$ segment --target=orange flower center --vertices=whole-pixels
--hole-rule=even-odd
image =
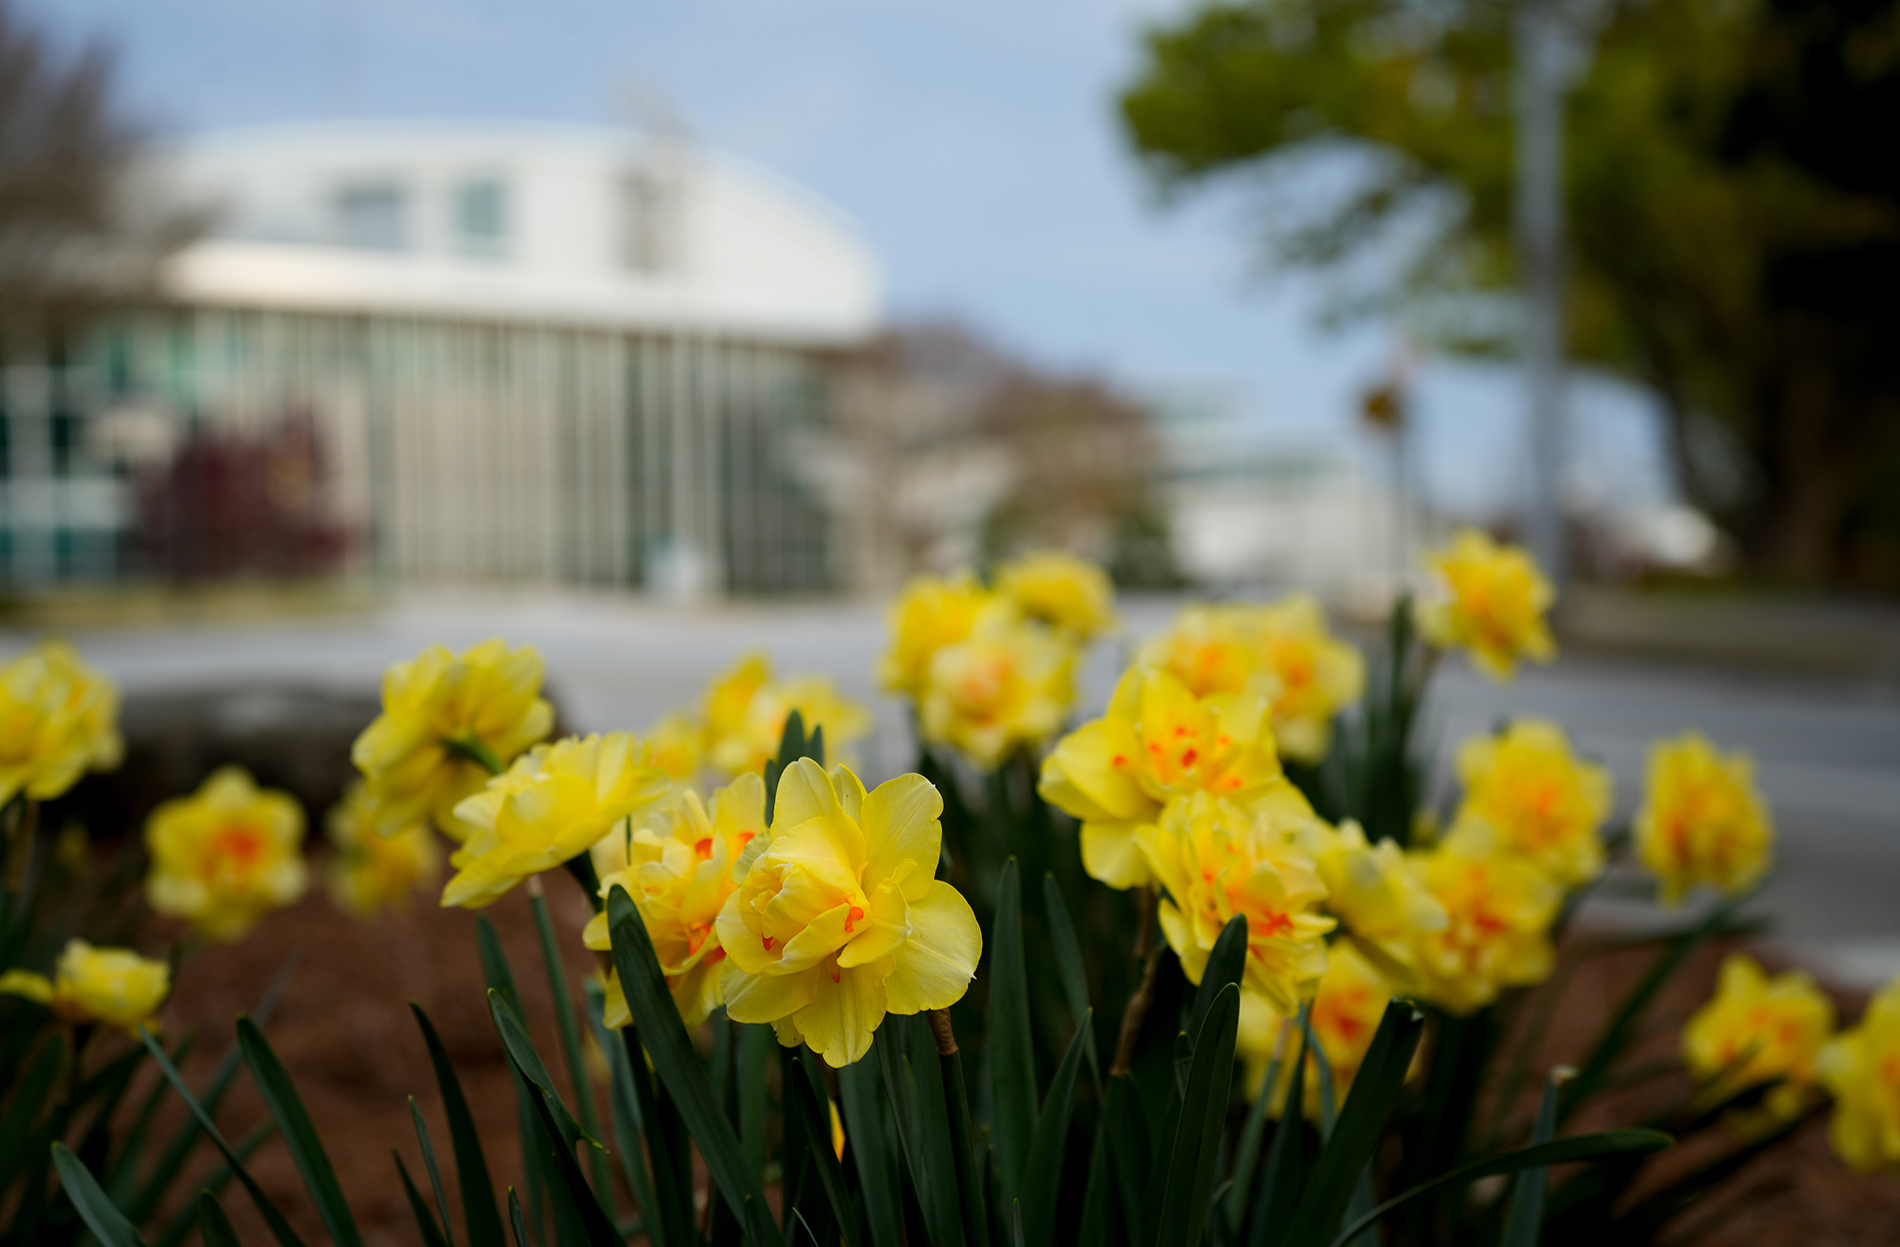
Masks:
[[[966,714],[979,723],[987,723],[997,715],[998,707],[1014,675],[1014,665],[1007,655],[995,654],[985,660],[973,662],[965,668],[954,687],[955,698]]]
[[[265,848],[265,838],[257,828],[242,823],[219,828],[207,840],[204,851],[204,870],[206,874],[247,879],[257,871],[261,864]]]

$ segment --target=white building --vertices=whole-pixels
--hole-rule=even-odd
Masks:
[[[790,467],[789,445],[824,416],[830,355],[868,337],[881,315],[879,266],[849,222],[824,202],[759,168],[695,146],[632,133],[535,125],[326,123],[194,137],[166,156],[167,177],[182,195],[216,209],[214,229],[170,263],[162,305],[114,318],[57,370],[12,368],[5,391],[8,459],[0,557],[13,581],[136,570],[139,508],[129,482],[201,429],[265,429],[294,415],[314,423],[329,467],[316,484],[327,514],[356,537],[353,568],[403,579],[492,579],[640,584],[686,591],[812,591],[837,582],[829,520]]]
[[[1236,402],[1219,391],[1182,391],[1149,396],[1165,457],[1160,486],[1170,519],[1174,556],[1183,575],[1200,585],[1226,589],[1306,589],[1347,607],[1381,611],[1414,567],[1416,546],[1427,537],[1426,520],[1411,500],[1398,497],[1389,477],[1369,465],[1364,451],[1336,440],[1270,441],[1243,425]]]

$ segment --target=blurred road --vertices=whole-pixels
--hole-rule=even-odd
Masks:
[[[1900,966],[1900,690],[1583,655],[1527,672],[1512,686],[1496,687],[1452,661],[1440,672],[1431,707],[1441,771],[1457,740],[1509,715],[1558,719],[1583,751],[1603,759],[1615,774],[1620,814],[1635,806],[1650,741],[1696,727],[1725,747],[1748,749],[1778,819],[1781,864],[1758,906],[1777,915],[1780,940],[1836,979],[1864,984],[1881,982]],[[550,686],[570,729],[642,729],[666,709],[692,702],[707,679],[752,647],[769,652],[781,670],[831,674],[844,691],[877,707],[881,731],[858,752],[867,778],[886,776],[908,762],[909,748],[903,710],[875,692],[871,667],[884,642],[880,608],[836,603],[672,609],[621,597],[414,596],[372,615],[333,619],[85,631],[71,638],[130,695],[196,687],[294,683],[350,690],[372,690],[384,666],[436,640],[459,648],[494,634],[538,646],[547,658]],[[1122,660],[1123,643],[1100,647],[1086,673],[1088,709],[1100,707]],[[1124,615],[1136,635],[1164,627],[1174,603],[1152,601],[1129,604]],[[1604,918],[1641,920],[1625,906],[1604,906]],[[15,651],[31,638],[0,634],[0,650]]]

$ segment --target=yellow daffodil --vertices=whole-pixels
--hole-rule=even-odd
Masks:
[[[1697,884],[1709,884],[1733,895],[1748,889],[1767,871],[1772,861],[1774,830],[1768,809],[1754,784],[1750,759],[1740,752],[1724,756],[1701,734],[1692,733],[1655,743],[1649,755],[1645,798],[1632,823],[1638,857],[1660,880],[1663,899],[1671,905]]]
[[[920,774],[901,775],[869,792],[846,766],[827,772],[809,759],[800,759],[781,776],[771,828],[748,845],[736,868],[739,889],[728,899],[715,925],[727,957],[722,986],[729,1018],[744,1022],[773,1024],[786,1047],[804,1041],[836,1068],[865,1055],[884,1016],[946,1008],[965,994],[980,958],[982,935],[969,905],[954,887],[933,878],[941,856],[940,795]]]
[[[1836,1106],[1830,1125],[1830,1141],[1837,1155],[1857,1172],[1900,1171],[1900,977],[1895,978],[1873,997],[1860,1023],[1829,1041],[1816,1060],[1816,1077],[1835,1098]]]
[[[1364,693],[1365,662],[1357,648],[1332,636],[1327,630],[1324,609],[1308,594],[1294,594],[1272,605],[1249,609],[1243,623],[1253,634],[1262,680],[1259,686],[1272,704],[1274,731],[1283,754],[1308,764],[1320,762],[1330,749],[1334,717]]]
[[[378,812],[363,783],[352,783],[339,803],[329,811],[325,821],[326,834],[334,850],[327,873],[328,891],[338,907],[360,918],[369,918],[384,908],[407,910],[416,891],[432,884],[440,874],[442,855],[431,828],[419,821],[389,837],[380,833]]]
[[[1040,624],[1020,619],[1006,602],[987,608],[968,637],[937,649],[931,658],[927,683],[919,705],[919,728],[926,743],[955,747],[984,769],[996,769],[1016,747],[1034,747],[1057,731],[1074,700],[1072,673],[1076,655],[1074,646]]]
[[[1281,776],[1265,698],[1253,693],[1221,694],[1198,698],[1166,669],[1134,667],[1122,677],[1104,716],[1063,737],[1042,764],[1038,790],[1044,799],[1080,820],[1083,862],[1090,875],[1116,888],[1138,887],[1152,880],[1147,861],[1134,841],[1137,828],[1153,822],[1170,797],[1201,791],[1245,801]]]
[[[1041,621],[1066,633],[1080,644],[1116,627],[1112,582],[1102,567],[1059,550],[1048,550],[1026,555],[1005,564],[996,571],[996,591],[1014,603],[1024,616]]]
[[[1422,856],[1403,852],[1391,839],[1369,844],[1357,822],[1344,821],[1335,829],[1316,819],[1307,825],[1300,842],[1313,859],[1328,892],[1327,909],[1339,918],[1344,928],[1387,975],[1409,984],[1414,945],[1420,936],[1443,931],[1449,922],[1445,909],[1425,884]]]
[[[1226,923],[1237,914],[1248,918],[1248,948],[1242,984],[1282,1016],[1295,1015],[1302,1000],[1310,999],[1328,965],[1325,936],[1337,923],[1318,910],[1327,893],[1312,860],[1297,844],[1307,823],[1317,818],[1296,788],[1282,779],[1245,804],[1199,793],[1171,801],[1155,824],[1144,826],[1136,835],[1154,878],[1167,892],[1158,909],[1159,923],[1190,982],[1199,984],[1214,945]]]
[[[687,791],[649,815],[629,834],[611,833],[601,844],[616,846],[626,864],[600,876],[600,896],[607,897],[616,885],[624,888],[640,912],[674,1001],[686,1026],[698,1026],[722,1000],[721,979],[726,956],[715,925],[721,909],[734,890],[733,869],[746,846],[764,830],[765,785],[759,776],[747,773],[713,795],[710,813],[695,792]],[[627,1025],[631,1018],[617,974],[608,977],[604,1022],[613,1029]],[[588,948],[604,952],[612,947],[604,911],[590,920],[582,936]]]
[[[1419,932],[1414,936],[1412,966],[1420,995],[1454,1014],[1465,1015],[1492,1002],[1503,988],[1539,983],[1551,973],[1556,955],[1547,934],[1562,898],[1561,886],[1519,856],[1499,852],[1479,853],[1480,845],[1470,841],[1456,848],[1446,844],[1423,855],[1421,864],[1426,885],[1447,913],[1448,923],[1440,930]]]
[[[709,684],[701,700],[701,716],[706,740],[710,743],[743,733],[754,698],[771,680],[770,660],[762,653],[755,651],[747,654],[729,669],[714,678]]]
[[[1443,648],[1463,648],[1482,672],[1497,680],[1510,680],[1521,657],[1547,663],[1555,656],[1555,646],[1543,617],[1556,595],[1527,552],[1519,546],[1495,543],[1487,534],[1471,528],[1459,531],[1448,546],[1427,555],[1427,564],[1439,580],[1437,596],[1421,604],[1417,617],[1420,630],[1431,644]]]
[[[916,699],[923,697],[935,653],[944,647],[969,637],[979,612],[993,596],[967,572],[948,578],[921,576],[912,580],[888,609],[890,646],[878,663],[880,688]]]
[[[713,683],[704,701],[706,751],[711,762],[730,776],[748,772],[763,772],[766,762],[777,754],[785,724],[791,712],[797,710],[808,734],[822,727],[828,754],[838,754],[869,732],[872,722],[868,710],[841,695],[830,680],[815,676],[802,676],[775,682],[768,658],[755,652]]]
[[[230,942],[244,937],[264,914],[299,900],[308,883],[307,868],[300,851],[305,829],[303,810],[289,794],[257,787],[249,774],[239,767],[224,767],[213,773],[195,794],[162,802],[146,821],[145,841],[151,864],[145,895],[155,913],[188,920],[198,932],[214,940]]]
[[[163,961],[144,958],[127,949],[96,948],[82,939],[70,939],[57,961],[52,978],[16,968],[0,976],[0,993],[22,996],[48,1006],[60,1019],[73,1024],[102,1024],[134,1032],[141,1026],[154,1026],[153,1017],[170,992],[170,967]]]
[[[1380,972],[1348,943],[1335,943],[1330,950],[1328,968],[1320,980],[1311,1006],[1310,1024],[1333,1073],[1336,1105],[1342,1105],[1394,992]],[[1281,1066],[1269,1107],[1274,1116],[1282,1113],[1292,1083],[1294,1055],[1300,1050],[1297,1022],[1276,1016],[1259,997],[1244,993],[1238,1051],[1246,1072],[1248,1097],[1259,1095],[1273,1053],[1281,1052]],[[1301,1111],[1312,1120],[1320,1118],[1321,1102],[1316,1059],[1308,1055]]]
[[[119,765],[124,749],[117,725],[118,695],[112,682],[85,666],[72,648],[58,641],[44,641],[0,668],[0,805],[22,792],[34,800],[48,800],[63,794],[86,770],[108,770]]]
[[[673,712],[663,717],[649,732],[646,737],[651,763],[676,781],[689,782],[697,776],[705,759],[705,732],[687,713]]]
[[[572,737],[535,747],[455,809],[455,816],[471,829],[468,838],[450,860],[457,871],[444,888],[441,905],[479,908],[488,905],[529,876],[554,868],[586,851],[621,821],[664,795],[671,784],[665,773],[651,766],[630,735],[617,733],[604,736]]]
[[[1716,994],[1685,1023],[1682,1034],[1683,1054],[1691,1074],[1703,1082],[1715,1081],[1725,1094],[1770,1082],[1780,1084],[1769,1093],[1766,1105],[1772,1115],[1784,1119],[1799,1112],[1813,1077],[1815,1060],[1834,1029],[1835,1006],[1805,971],[1792,970],[1770,979],[1757,962],[1743,954],[1732,954],[1722,962]]]
[[[1168,631],[1143,645],[1138,662],[1166,669],[1198,696],[1250,692],[1265,696],[1272,706],[1274,732],[1282,753],[1299,761],[1317,764],[1330,749],[1333,720],[1342,709],[1362,696],[1365,676],[1364,660],[1355,647],[1330,636],[1323,608],[1308,594],[1294,594],[1269,605],[1192,606],[1182,611]]]
[[[1237,608],[1193,605],[1180,610],[1168,631],[1145,642],[1137,652],[1137,665],[1164,668],[1198,697],[1245,692],[1256,687],[1262,658],[1252,636],[1241,625]]]
[[[382,712],[356,739],[351,752],[379,812],[379,831],[387,836],[419,822],[430,821],[455,841],[466,839],[469,830],[453,813],[460,802],[483,787],[492,772],[468,753],[484,751],[503,767],[551,731],[554,710],[540,695],[544,661],[533,648],[509,650],[501,639],[491,639],[457,656],[441,645],[431,646],[414,660],[392,664],[383,676]]]
[[[1516,720],[1501,733],[1470,738],[1459,749],[1456,768],[1465,791],[1447,839],[1456,841],[1474,834],[1486,834],[1499,849],[1521,856],[1565,886],[1574,887],[1596,878],[1603,869],[1603,853],[1599,830],[1612,805],[1612,782],[1607,768],[1575,757],[1560,726],[1539,720]]]

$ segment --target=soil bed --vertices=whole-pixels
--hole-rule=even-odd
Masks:
[[[266,1033],[298,1084],[370,1244],[414,1243],[417,1233],[389,1153],[396,1148],[422,1181],[406,1097],[416,1096],[446,1165],[449,1139],[424,1048],[406,1003],[419,1001],[437,1025],[477,1116],[498,1189],[521,1181],[513,1089],[487,1010],[471,915],[419,903],[413,911],[359,924],[315,894],[296,907],[269,918],[243,943],[207,950],[185,969],[165,1020],[173,1036],[192,1029],[201,1037],[187,1070],[197,1085],[216,1063],[237,1014],[250,1009],[288,957],[300,958]],[[1900,1242],[1900,1178],[1850,1174],[1827,1149],[1824,1114],[1717,1190],[1670,1230],[1677,1235],[1707,1217],[1721,1222],[1698,1242],[1717,1247],[1872,1247]],[[1649,949],[1579,957],[1591,937],[1585,933],[1566,947],[1567,983],[1544,1048],[1542,1065],[1578,1061],[1583,1045],[1650,963]],[[536,1042],[565,1087],[529,906],[519,890],[488,910],[512,961]],[[1639,1058],[1669,1054],[1682,1021],[1711,992],[1718,963],[1731,945],[1703,950],[1655,1005]],[[272,1141],[255,1157],[253,1172],[310,1242],[328,1241],[284,1147]],[[550,875],[548,893],[570,975],[576,982],[595,968],[577,933],[588,912],[571,880]],[[1578,1123],[1577,1130],[1624,1124],[1687,1088],[1679,1076],[1631,1088]],[[219,1118],[234,1139],[266,1117],[247,1080],[240,1077]],[[224,1201],[245,1242],[268,1242],[268,1233],[241,1191],[233,1186]],[[180,1192],[190,1191],[218,1165],[205,1147]],[[1857,1018],[1865,1000],[1842,996],[1842,1017]]]

